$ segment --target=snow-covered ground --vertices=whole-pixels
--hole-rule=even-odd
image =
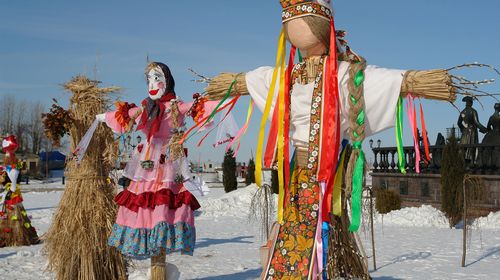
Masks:
[[[375,214],[375,232],[377,271],[373,271],[372,254],[369,231],[360,230],[360,236],[363,241],[369,260],[372,278],[378,279],[500,279],[500,212],[493,213],[476,221],[468,245],[466,267],[461,268],[462,229],[449,229],[446,219],[440,211],[429,206],[424,206],[417,208],[405,208],[382,216]],[[258,223],[247,221],[251,198],[257,188],[250,186],[225,195],[223,189],[213,188],[208,196],[199,199],[202,206],[196,217],[197,242],[194,256],[171,255],[166,257],[169,264],[167,268],[175,279],[219,279],[224,280],[235,279],[258,279],[261,272],[259,261],[259,248],[263,242],[260,238],[260,232]],[[32,246],[0,249],[0,279],[54,279],[53,275],[46,270],[46,257],[42,251],[43,244]],[[60,183],[43,184],[32,182],[30,186],[22,186],[26,190],[32,190],[24,194],[24,204],[32,218],[32,222],[40,234],[46,233],[62,193]],[[149,279],[149,260],[139,260],[132,263],[129,279]]]

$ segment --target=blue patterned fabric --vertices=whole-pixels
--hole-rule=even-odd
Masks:
[[[112,232],[108,240],[108,245],[118,248],[122,254],[133,257],[148,257],[158,255],[161,249],[165,250],[167,254],[179,251],[183,254],[193,255],[194,248],[196,237],[195,228],[182,221],[173,225],[164,222],[160,222],[153,229],[137,228],[137,229],[119,225],[115,223],[113,227]]]

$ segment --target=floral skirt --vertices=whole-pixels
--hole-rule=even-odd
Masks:
[[[167,183],[140,181],[133,181],[128,188],[121,192],[115,197],[115,201],[119,206],[117,217],[108,241],[109,245],[118,248],[122,254],[133,257],[149,257],[159,255],[162,251],[168,253],[179,252],[189,255],[193,254],[196,237],[194,221],[194,211],[200,207],[195,197],[180,183],[171,182]]]
[[[311,274],[315,252],[315,248],[314,244],[318,220],[320,187],[318,183],[310,170],[305,168],[297,168],[293,173],[291,182],[289,188],[289,194],[285,203],[283,216],[284,222],[279,230],[270,261],[264,279],[309,279]]]

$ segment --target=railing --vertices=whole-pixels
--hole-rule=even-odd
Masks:
[[[500,145],[466,144],[468,145],[459,145],[461,154],[464,158],[466,171],[473,174],[485,174],[500,175]],[[381,147],[379,148],[372,148],[374,155],[374,159],[372,172],[377,173],[399,173],[397,147]],[[420,147],[421,160],[419,161],[420,173],[435,174],[440,173],[441,164],[444,146],[429,146],[430,156],[429,162],[425,158],[424,148]],[[403,158],[405,165],[406,172],[411,173],[416,173],[415,158],[415,151],[414,147],[403,147]],[[468,158],[465,158],[466,153]]]

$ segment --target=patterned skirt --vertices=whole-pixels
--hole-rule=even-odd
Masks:
[[[280,227],[269,264],[264,279],[309,279],[312,272],[315,249],[315,238],[317,226],[319,210],[319,202],[320,186],[309,169],[305,168],[296,168],[293,173],[289,188],[289,194],[286,201],[283,214],[284,224]]]
[[[115,201],[119,206],[117,218],[108,241],[109,245],[118,248],[122,254],[133,257],[149,257],[159,255],[162,251],[168,254],[175,252],[191,255],[193,254],[196,237],[194,221],[194,211],[200,207],[199,203],[191,193],[183,187],[183,183],[165,182],[132,181],[129,186],[115,197]]]

